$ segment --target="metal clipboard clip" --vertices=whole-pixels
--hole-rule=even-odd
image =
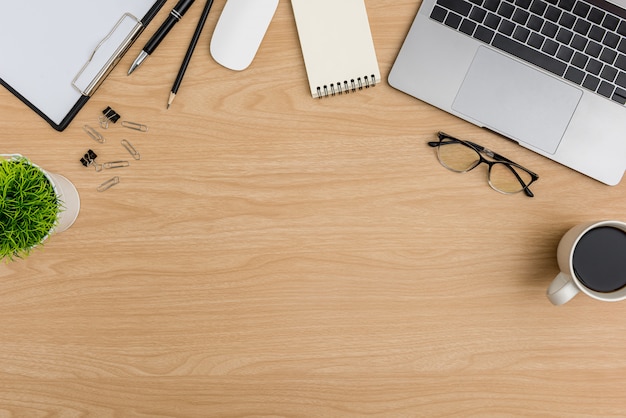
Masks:
[[[72,81],[72,86],[84,96],[91,96],[97,89],[141,33],[145,26],[133,15],[129,13],[125,13],[107,35],[96,47],[87,61]]]

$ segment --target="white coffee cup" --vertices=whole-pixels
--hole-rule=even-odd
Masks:
[[[600,291],[591,287],[590,283],[586,283],[582,272],[575,269],[575,264],[582,264],[579,260],[597,257],[592,263],[586,263],[590,266],[594,266],[601,270],[603,263],[604,254],[611,253],[614,260],[616,252],[624,255],[620,258],[626,261],[626,245],[610,245],[603,241],[598,234],[599,229],[615,234],[614,229],[623,231],[626,238],[626,223],[612,220],[582,223],[572,228],[560,239],[557,251],[557,258],[560,272],[548,287],[547,296],[554,305],[560,305],[566,303],[581,291],[591,297],[601,301],[613,302],[626,299],[626,285],[614,289],[604,289]],[[614,282],[619,282],[623,277],[626,284],[626,270],[615,273],[620,278]],[[607,247],[595,255],[593,249],[602,248],[602,244]],[[578,246],[585,235],[587,241]],[[589,271],[596,271],[596,276],[598,276],[597,270],[592,269]],[[575,263],[575,253],[578,258]],[[599,280],[604,278],[594,277]],[[579,253],[575,252],[579,247]],[[591,234],[595,234],[593,239]],[[589,277],[586,282],[590,282]]]

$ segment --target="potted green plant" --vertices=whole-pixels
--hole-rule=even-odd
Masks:
[[[54,232],[60,232],[70,227],[77,217],[80,206],[80,201],[77,190],[72,183],[63,176],[47,172],[20,155],[2,155],[0,159],[0,259],[8,261],[27,256],[33,248],[40,244]]]

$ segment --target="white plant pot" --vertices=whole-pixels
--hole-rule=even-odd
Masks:
[[[61,175],[48,172],[46,170],[42,170],[51,183],[57,195],[58,200],[62,203],[62,210],[58,213],[57,223],[54,228],[50,231],[50,234],[62,232],[68,229],[74,223],[78,216],[80,209],[80,198],[76,187],[65,177]]]

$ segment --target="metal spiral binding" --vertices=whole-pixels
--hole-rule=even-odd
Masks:
[[[332,83],[331,84],[317,87],[317,97],[319,98],[345,94],[366,88],[375,87],[377,82],[374,74],[368,76],[360,77],[356,79],[346,80],[342,82]]]

